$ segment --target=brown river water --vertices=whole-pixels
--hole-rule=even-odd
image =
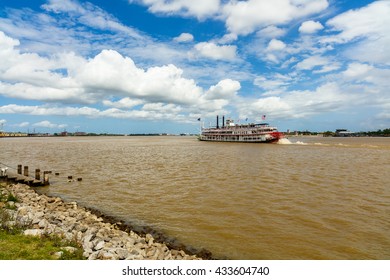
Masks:
[[[66,200],[76,201],[85,206],[98,209],[107,214],[136,225],[148,225],[188,245],[209,250],[215,258],[247,259],[390,259],[390,138],[332,138],[312,137],[283,139],[281,144],[260,144],[200,142],[194,137],[165,136],[161,137],[124,137],[0,138],[0,163],[15,168],[18,164],[29,165],[32,174],[35,168],[54,171],[50,178],[51,186],[40,189],[44,193],[61,197]],[[68,182],[67,175],[83,178],[81,182]]]

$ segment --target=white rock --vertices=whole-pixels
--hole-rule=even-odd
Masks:
[[[25,234],[23,235],[36,236],[41,236],[43,234],[43,230],[39,229],[28,229],[23,232]]]
[[[131,253],[127,250],[122,248],[117,248],[115,251],[115,252],[120,260],[123,260],[127,258],[130,254]]]
[[[105,243],[105,242],[106,241],[102,240],[98,242],[94,248],[96,251],[100,250],[104,247]]]

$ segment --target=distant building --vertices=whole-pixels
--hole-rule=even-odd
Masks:
[[[75,132],[74,135],[77,136],[85,136],[88,134],[85,132]]]
[[[337,137],[349,137],[356,136],[354,132],[351,132],[346,129],[337,129],[334,136]]]

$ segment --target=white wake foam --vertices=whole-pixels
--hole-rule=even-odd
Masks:
[[[286,138],[281,138],[283,139],[279,139],[277,143],[278,144],[286,145],[293,144],[290,140]]]
[[[279,142],[278,140],[277,144],[286,145],[308,145],[307,143],[299,141],[295,142],[291,142],[290,140],[286,138],[281,138],[283,139],[279,139]]]

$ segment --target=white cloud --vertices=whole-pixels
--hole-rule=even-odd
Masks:
[[[314,69],[313,73],[324,73],[336,70],[340,68],[340,64],[337,62],[331,60],[330,58],[317,55],[315,55],[307,58],[303,60],[296,64],[296,69],[299,70],[312,70]]]
[[[166,0],[129,0],[130,3],[140,3],[149,7],[149,11],[153,13],[161,13],[171,15],[192,16],[202,20],[206,18],[212,18],[218,20],[224,20],[227,28],[230,34],[241,35],[246,35],[255,31],[258,29],[287,23],[295,19],[306,17],[310,15],[316,14],[324,10],[328,7],[328,0],[309,1],[305,0],[275,0],[271,1],[267,0],[231,1],[209,0],[200,0],[196,1],[190,0],[176,0],[172,1]]]
[[[100,8],[88,2],[83,3],[83,6],[76,1],[72,0],[48,0],[48,3],[40,6],[47,11],[57,13],[67,13],[72,16],[78,17],[79,22],[86,25],[90,27],[96,28],[104,30],[109,30],[119,32],[123,32],[132,37],[140,39],[142,38],[138,31],[122,24],[116,19],[112,16]]]
[[[81,116],[94,117],[98,116],[100,111],[98,109],[89,107],[60,107],[43,105],[41,106],[32,106],[12,104],[8,104],[0,107],[0,113],[5,114],[23,114],[41,116],[49,115],[60,116]]]
[[[246,35],[253,32],[257,29],[272,25],[285,24],[295,19],[318,13],[324,10],[328,7],[328,0],[308,1],[272,0],[274,1],[264,0],[250,0],[248,1],[232,1],[226,4],[223,8],[223,15],[225,16],[227,29],[231,32],[237,34]]]
[[[320,22],[316,21],[309,20],[311,21],[307,21],[303,22],[299,28],[299,32],[303,33],[308,34],[314,33],[324,28],[322,24]]]
[[[226,80],[219,81],[217,85],[211,86],[209,90],[206,93],[206,99],[230,99],[234,97],[240,89],[241,87],[240,82],[229,79],[224,79]]]
[[[37,123],[32,124],[32,126],[38,127],[53,128],[64,128],[68,126],[65,124],[56,124],[49,122],[51,121],[44,120],[46,121],[42,121]]]
[[[19,40],[14,39],[5,35],[4,32],[0,31],[0,55],[4,56],[9,54],[14,51],[13,50],[14,47],[20,45],[20,44]]]
[[[174,41],[179,42],[190,42],[194,40],[194,38],[192,34],[188,33],[181,33],[179,36],[174,38]]]
[[[217,13],[219,9],[220,0],[199,0],[195,1],[191,0],[177,0],[173,1],[165,0],[129,0],[130,3],[135,2],[139,2],[145,5],[149,6],[149,11],[153,13],[173,14],[177,15],[192,16],[202,19],[209,17]]]
[[[328,20],[326,24],[338,34],[326,37],[321,42],[335,44],[354,42],[358,40],[355,44],[349,47],[345,54],[349,58],[363,62],[390,64],[390,53],[387,46],[390,46],[390,1],[376,1],[362,8],[346,12]]]
[[[126,97],[114,102],[109,100],[103,100],[102,104],[108,107],[112,107],[120,109],[130,109],[136,106],[143,104],[143,101],[138,99],[132,99],[128,97]]]
[[[267,51],[278,51],[282,50],[286,48],[286,44],[283,42],[277,39],[272,39],[269,43],[267,47]]]
[[[285,35],[286,34],[286,30],[275,26],[274,25],[270,25],[262,29],[257,32],[257,36],[263,38],[277,38]]]
[[[23,123],[15,124],[16,127],[21,127],[22,128],[27,127],[31,124],[28,122],[21,122]]]
[[[213,34],[209,42],[184,44],[176,44],[170,40],[165,44],[123,24],[110,14],[87,2],[50,0],[43,6],[45,14],[27,10],[13,10],[12,16],[0,20],[0,48],[0,96],[32,100],[36,106],[21,106],[25,103],[0,105],[0,114],[14,114],[76,116],[95,118],[166,119],[183,122],[191,115],[224,112],[235,114],[235,105],[240,114],[259,115],[259,111],[283,118],[305,117],[324,112],[348,109],[359,103],[376,108],[390,102],[387,96],[390,56],[387,48],[390,44],[389,34],[388,1],[377,1],[362,8],[350,11],[335,17],[326,23],[326,30],[320,38],[316,36],[282,37],[298,28],[302,34],[311,34],[323,29],[321,23],[309,19],[311,15],[323,11],[329,1],[283,0],[214,1],[220,9],[212,10],[212,2],[153,0],[144,0],[144,4],[155,8],[154,12],[170,15],[190,16],[205,19],[226,20],[227,34]],[[194,38],[191,33],[183,33],[172,40],[178,42],[193,42]],[[251,59],[255,56],[266,62],[274,62],[262,67]],[[320,85],[317,89],[291,91],[290,88],[313,88],[313,84]],[[337,47],[346,43],[344,56]],[[240,35],[246,35],[256,31],[256,35],[241,39]],[[290,24],[295,21],[303,22],[300,27]],[[254,93],[249,81],[259,88]],[[328,75],[317,75],[314,81],[311,75],[323,73]],[[261,75],[253,69],[265,71]],[[26,20],[30,15],[34,15],[33,20]],[[390,107],[379,107],[385,112]],[[236,45],[228,44],[239,39]],[[248,59],[243,62],[238,55]],[[248,96],[263,96],[256,99]],[[6,11],[7,16],[12,12]]]
[[[150,109],[155,108],[163,110],[161,118],[184,120],[181,111],[188,112],[196,108],[200,110],[222,110],[228,103],[227,99],[234,97],[240,86],[239,82],[226,79],[209,88],[207,93],[192,80],[183,77],[183,70],[172,64],[144,69],[136,66],[134,62],[130,57],[126,57],[113,50],[104,50],[95,56],[87,60],[72,53],[57,54],[50,57],[43,57],[33,53],[22,53],[15,49],[17,42],[0,31],[0,43],[4,46],[3,51],[0,55],[2,60],[0,67],[0,94],[7,97],[65,104],[94,104],[101,103],[110,108],[103,111],[89,107],[62,107],[45,105],[35,106],[23,106],[12,104],[2,106],[0,112],[6,114],[57,115],[71,115],[92,117],[145,118],[151,117]],[[224,58],[226,58],[225,48],[217,46],[217,50],[221,48]],[[212,94],[218,93],[224,96],[216,96],[217,100],[212,100]],[[139,105],[144,105],[140,110],[133,109]],[[177,118],[173,116],[176,112]]]
[[[344,42],[350,41],[358,37],[375,36],[379,34],[385,34],[389,30],[388,24],[390,20],[388,16],[390,9],[390,1],[376,1],[366,6],[355,10],[350,10],[327,21],[327,25],[335,31],[340,33],[329,38],[329,40]]]
[[[88,61],[74,55],[59,55],[58,59],[43,58],[35,54],[20,53],[13,48],[18,42],[0,32],[0,44],[8,46],[0,54],[2,62],[0,66],[0,93],[10,97],[46,101],[53,101],[91,103],[97,102],[109,94],[115,94],[122,97],[142,98],[154,102],[192,103],[199,99],[202,89],[197,86],[193,80],[182,78],[183,71],[172,64],[159,67],[152,67],[146,70],[137,67],[129,57],[124,57],[114,50],[104,50],[99,54]],[[61,74],[57,70],[67,66]],[[63,64],[66,59],[67,63]]]
[[[254,84],[259,87],[264,89],[267,90],[273,91],[274,93],[281,92],[278,90],[285,89],[292,82],[292,78],[290,76],[286,75],[278,74],[276,74],[269,77],[261,76],[257,76],[254,81]]]
[[[25,106],[12,104],[0,106],[0,114],[21,114],[41,116],[49,116],[53,115],[60,116],[72,116],[76,117],[81,116],[91,118],[107,118],[130,119],[167,120],[181,122],[191,122],[185,114],[181,114],[181,110],[180,106],[171,104],[155,103],[153,104],[146,104],[142,110],[123,110],[116,108],[111,108],[104,110],[99,110],[95,108],[87,107],[60,107],[38,106]],[[38,126],[56,128],[62,128],[67,125],[63,125],[53,124],[47,121],[46,121],[33,124],[33,126]],[[217,106],[214,103],[213,106]]]
[[[355,84],[360,84],[367,87],[366,91],[374,93],[381,92],[386,92],[390,86],[390,79],[389,81],[390,73],[390,69],[377,68],[372,65],[354,62],[349,64],[346,70],[340,74],[340,77],[347,82],[351,82]],[[390,104],[390,95],[383,94],[383,95],[380,99],[380,104]],[[385,96],[389,96],[386,100]]]
[[[147,111],[163,113],[176,114],[181,112],[182,110],[183,109],[179,106],[173,104],[155,103],[147,103],[149,104],[145,104],[142,108],[143,111]]]
[[[347,108],[350,103],[358,99],[358,95],[343,93],[336,83],[327,83],[312,91],[306,90],[286,91],[282,96],[272,96],[253,99],[249,102],[243,98],[238,104],[238,109],[240,116],[253,117],[257,117],[262,114],[273,116],[273,118],[289,119],[294,118],[304,118],[318,114],[322,112],[329,112],[339,110],[343,108]]]
[[[233,45],[218,45],[214,43],[210,42],[203,42],[195,45],[195,49],[198,53],[199,54],[204,57],[209,58],[216,60],[235,60],[236,58],[236,53],[237,47]]]
[[[42,7],[43,9],[55,12],[55,13],[66,12],[78,12],[83,11],[82,7],[76,2],[75,1],[65,0],[49,0],[48,3],[49,4],[43,4]]]
[[[227,33],[229,34],[225,34],[222,38],[218,40],[218,43],[223,44],[230,43],[236,40],[237,40],[238,36],[237,35],[232,33]]]
[[[360,78],[365,76],[369,71],[373,69],[373,67],[369,65],[365,64],[357,63],[351,63],[350,65],[349,63],[348,69],[342,73],[347,77],[352,78]]]

